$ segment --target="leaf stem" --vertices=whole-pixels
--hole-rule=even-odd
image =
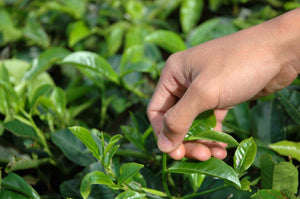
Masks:
[[[172,197],[169,190],[167,182],[167,157],[166,153],[163,153],[162,164],[162,181],[163,187],[165,192],[169,198],[173,198]]]
[[[183,197],[180,199],[187,199],[196,197],[207,194],[213,192],[226,188],[228,186],[226,183],[225,185],[215,188],[205,191],[197,193],[194,193]]]

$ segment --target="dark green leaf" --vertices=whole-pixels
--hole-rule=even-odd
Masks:
[[[271,143],[279,141],[284,139],[285,135],[284,130],[284,112],[280,105],[278,101],[274,100],[273,101],[269,101],[263,102],[252,108],[250,117],[251,119],[251,126],[253,129],[253,134],[255,138],[258,138],[266,143]]]
[[[274,143],[269,145],[269,147],[278,153],[282,155],[289,156],[290,156],[295,159],[299,161],[300,161],[300,142],[284,141],[279,141],[281,142]]]
[[[111,65],[102,57],[92,52],[83,51],[81,52],[76,52],[71,54],[63,59],[62,63],[65,64],[75,64],[81,67],[85,67],[105,76],[112,81],[116,83],[119,83],[118,75],[117,74],[113,69]]]
[[[133,177],[140,169],[144,167],[144,165],[135,163],[127,163],[122,165],[120,171],[120,175],[118,179],[118,184],[120,185],[124,183],[129,179]]]
[[[280,191],[276,190],[268,189],[260,189],[262,190],[258,190],[258,192],[251,196],[251,199],[276,199],[274,198],[279,199],[287,199],[287,196]]]
[[[207,140],[216,141],[226,143],[234,146],[238,146],[240,144],[230,135],[222,132],[210,130],[206,130],[206,131],[193,132],[192,135],[190,132],[192,131],[189,131],[184,140],[185,141],[190,141],[202,139]]]
[[[280,91],[275,94],[276,96],[284,107],[287,112],[295,122],[299,125],[300,125],[300,93],[297,91],[290,91],[287,89],[285,89]]]
[[[272,189],[281,191],[285,193],[297,193],[298,189],[298,171],[296,167],[291,163],[287,162],[274,163],[271,156],[268,154],[266,154],[261,157],[261,175],[262,181],[261,185],[263,189]]]
[[[131,190],[130,190],[123,192],[116,197],[115,199],[129,199],[127,198],[134,199],[141,199],[145,198],[146,194],[139,193]]]
[[[74,136],[70,130],[66,129],[57,132],[51,133],[51,139],[54,144],[59,147],[67,158],[77,164],[83,166],[87,166],[96,161],[90,153],[88,153],[86,146],[75,136]]]
[[[256,145],[252,137],[242,141],[236,150],[234,156],[234,168],[237,173],[241,173],[245,171],[250,167],[254,160],[256,155],[256,149],[257,151]]]
[[[82,127],[76,126],[75,127],[71,127],[69,128],[74,135],[82,141],[85,145],[92,153],[95,158],[99,159],[101,157],[99,157],[100,155],[98,147],[91,134],[88,130]]]
[[[70,53],[69,51],[63,48],[59,47],[54,47],[47,50],[40,54],[37,58],[32,61],[32,64],[30,70],[25,73],[24,79],[27,80],[31,80],[36,77],[40,74],[48,69],[56,62],[60,60],[66,56]]]
[[[111,186],[115,186],[114,182],[106,175],[103,173],[99,171],[94,171],[84,176],[83,180],[82,180],[80,188],[80,192],[81,194],[84,199],[88,198],[89,195],[91,191],[91,185],[96,184],[101,184]]]
[[[229,166],[221,160],[214,158],[210,158],[210,159],[204,162],[197,163],[185,162],[179,162],[169,168],[167,171],[173,173],[191,174],[195,173],[208,175],[216,177],[223,179],[232,183],[238,187],[242,187],[241,186],[237,173],[233,170],[233,168]]]
[[[180,20],[182,28],[184,32],[189,32],[198,22],[202,14],[203,4],[204,4],[203,0],[184,0],[181,5],[180,10]]]
[[[2,181],[2,186],[3,188],[18,192],[23,194],[29,197],[30,198],[39,199],[40,197],[38,193],[28,184],[26,182],[23,178],[18,175],[14,173],[9,173]]]
[[[12,191],[5,189],[0,189],[0,198],[7,199],[30,199],[30,198],[20,193]]]
[[[17,120],[13,120],[3,124],[5,128],[13,133],[18,136],[23,137],[34,139],[39,139],[39,138],[36,132],[33,127],[21,122],[22,121]]]
[[[6,169],[5,169],[8,173],[13,171],[22,170],[30,169],[39,167],[43,165],[52,163],[52,160],[49,158],[43,158],[41,159],[23,159],[11,162],[7,165]]]
[[[144,142],[143,142],[141,133],[136,128],[129,126],[121,126],[121,129],[123,133],[126,138],[127,139],[131,142],[139,149],[143,151],[145,151],[145,147]]]
[[[155,31],[146,37],[146,41],[152,43],[156,44],[161,47],[169,51],[169,52],[173,53],[187,49],[183,41],[180,37],[179,35],[174,32],[169,31],[165,30],[157,30]]]

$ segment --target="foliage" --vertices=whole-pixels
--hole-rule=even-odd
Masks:
[[[145,115],[145,110],[166,59],[170,54],[257,24],[277,16],[286,11],[300,7],[300,1],[270,0],[266,1],[252,0],[127,0],[70,0],[66,1],[56,0],[51,1],[31,0],[0,0],[0,168],[0,198],[188,198],[250,198],[295,198],[299,191],[298,183],[300,112],[300,83],[299,78],[289,87],[273,95],[239,105],[230,110],[224,122],[224,133],[213,130],[216,121],[212,111],[205,112],[197,117],[184,141],[203,139],[228,143],[228,156],[224,161],[212,158],[204,162],[189,160],[174,161],[158,151],[152,129]]]

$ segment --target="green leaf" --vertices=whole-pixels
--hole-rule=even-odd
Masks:
[[[118,134],[114,136],[109,140],[109,142],[106,146],[104,152],[105,155],[107,155],[114,146],[123,136]]]
[[[284,129],[284,112],[282,108],[277,100],[272,100],[274,101],[266,101],[259,104],[252,108],[250,113],[251,125],[253,132],[254,137],[259,139],[263,141],[268,144],[283,140],[285,136]]]
[[[4,127],[8,130],[12,132],[14,134],[18,136],[33,139],[39,139],[39,138],[36,132],[33,127],[30,126],[18,120],[13,120],[6,123],[4,123]]]
[[[195,173],[202,174],[220,178],[230,182],[237,186],[237,187],[241,188],[241,185],[237,174],[233,169],[233,168],[229,166],[224,162],[221,160],[214,158],[210,158],[210,159],[204,162],[197,163],[185,162],[178,162],[169,168],[167,171],[171,173],[194,174],[192,173]]]
[[[5,92],[11,96],[16,104],[19,104],[19,98],[13,87],[9,84],[8,83],[1,80],[0,81],[0,88],[4,89]]]
[[[284,9],[287,10],[292,10],[300,7],[300,3],[299,2],[295,2],[291,1],[290,2],[286,2],[284,5]]]
[[[35,105],[41,96],[42,96],[46,94],[52,89],[52,85],[46,85],[48,84],[44,85],[43,85],[37,89],[33,95],[32,99],[31,100],[31,104],[30,109],[32,112]]]
[[[91,191],[91,185],[96,184],[101,184],[111,186],[116,186],[114,182],[106,175],[103,173],[99,171],[94,171],[84,176],[83,180],[82,180],[80,188],[80,192],[81,194],[84,199],[88,198],[89,195]]]
[[[4,66],[3,62],[0,62],[0,80],[5,82],[9,83],[9,76],[7,68]]]
[[[0,12],[0,33],[4,34],[3,35],[3,44],[7,44],[6,43],[18,40],[21,36],[21,31],[14,25],[13,20],[9,14],[5,9],[1,9]],[[1,47],[3,45],[1,44],[0,44]]]
[[[97,160],[92,156],[89,152],[88,154],[87,148],[70,130],[66,129],[64,130],[59,130],[61,131],[51,133],[51,139],[54,144],[61,149],[63,153],[68,159],[77,164],[83,166],[87,166],[91,164]]]
[[[180,10],[180,21],[182,28],[184,32],[189,32],[198,22],[202,14],[202,11],[204,4],[203,0],[184,0],[181,5]]]
[[[216,118],[213,111],[206,111],[197,116],[195,120],[193,122],[189,130],[189,134],[192,135],[193,133],[197,133],[202,131],[211,130],[216,126]]]
[[[136,25],[135,26],[131,26],[126,33],[125,40],[125,51],[130,48],[134,46],[144,46],[145,44],[145,39],[146,37],[149,33],[147,29],[145,27]]]
[[[86,147],[90,150],[95,158],[99,159],[100,154],[99,151],[98,147],[91,134],[88,130],[82,127],[76,126],[72,127],[69,127],[69,131],[70,129],[72,133],[83,142]]]
[[[144,165],[135,163],[125,163],[127,164],[123,164],[120,169],[120,175],[118,179],[118,184],[120,185],[124,183],[129,179],[133,177],[140,169],[144,167]]]
[[[142,2],[137,0],[129,0],[125,2],[126,9],[126,13],[129,15],[130,19],[131,19],[135,21],[137,20],[141,20],[143,17],[145,10],[144,6]]]
[[[50,158],[43,158],[41,159],[23,159],[15,161],[10,162],[7,166],[5,170],[8,173],[14,171],[21,170],[25,170],[39,167],[43,165],[52,163],[52,159]]]
[[[159,191],[155,189],[146,188],[142,188],[140,189],[148,193],[159,196],[163,197],[167,197],[167,194],[163,192]]]
[[[281,142],[274,143],[269,145],[269,147],[281,155],[288,156],[290,156],[295,159],[299,161],[300,161],[300,142],[284,141],[279,141]]]
[[[207,140],[216,141],[225,143],[229,144],[233,146],[237,146],[240,144],[230,135],[222,132],[210,130],[205,130],[207,131],[193,132],[191,135],[190,130],[184,139],[184,141],[190,141],[202,139]]]
[[[108,54],[111,56],[115,54],[119,49],[121,47],[125,29],[125,24],[123,23],[117,23],[110,27],[108,31],[107,32],[106,39],[108,46]]]
[[[125,137],[139,149],[142,151],[145,151],[145,147],[144,142],[143,142],[141,133],[135,128],[130,126],[121,126],[121,129]]]
[[[251,198],[252,199],[275,199],[273,198],[280,199],[287,199],[287,196],[280,191],[276,190],[268,189],[260,189],[262,190],[258,190],[258,192],[252,195]]]
[[[237,173],[241,173],[245,171],[250,167],[254,160],[256,155],[256,151],[257,151],[256,145],[252,137],[242,141],[236,150],[234,156],[234,168]]]
[[[26,182],[23,178],[18,175],[14,173],[9,173],[2,181],[2,186],[3,188],[18,192],[23,194],[29,197],[29,198],[40,199],[40,197],[38,193],[28,184]]]
[[[30,198],[20,193],[12,191],[5,189],[0,189],[0,198],[7,199],[30,199]]]
[[[177,33],[171,31],[163,30],[156,30],[145,38],[146,41],[152,43],[153,43],[170,52],[173,53],[187,49],[186,48],[186,46],[183,41]]]
[[[32,42],[45,48],[49,47],[50,43],[50,40],[47,34],[44,29],[41,25],[39,21],[37,19],[34,12],[31,12],[28,16],[26,20],[26,24],[23,30],[23,33],[25,37],[29,38]]]
[[[16,85],[20,84],[23,77],[25,73],[28,69],[30,66],[31,65],[27,62],[22,60],[16,59],[10,59],[6,60],[0,61],[0,65],[2,65],[3,64],[7,70],[8,74],[7,77],[9,77],[10,82]]]
[[[65,57],[61,63],[66,64],[75,64],[81,67],[87,68],[92,70],[99,74],[103,75],[112,81],[116,83],[119,83],[119,79],[117,74],[113,69],[111,65],[102,57],[93,52],[81,51],[82,52],[77,52],[73,53],[66,57]]]
[[[52,92],[51,95],[51,99],[53,103],[54,104],[56,109],[59,114],[59,115],[63,117],[66,109],[67,103],[66,95],[64,90],[58,87],[55,87]]]
[[[59,47],[53,47],[49,49],[48,49],[42,53],[36,58],[32,61],[32,64],[30,70],[25,73],[24,78],[26,80],[31,80],[36,77],[40,74],[48,69],[56,62],[60,60],[66,56],[70,53],[69,51],[63,48]]]
[[[287,162],[274,163],[271,156],[268,154],[266,154],[261,157],[261,180],[262,178],[261,187],[264,189],[272,189],[281,191],[285,193],[286,194],[291,193],[295,194],[298,190],[298,171],[296,167],[291,163]]]
[[[68,44],[69,47],[73,47],[76,43],[83,39],[87,37],[92,33],[88,27],[86,25],[84,21],[77,21],[69,25],[71,30],[70,31],[69,33]]]
[[[130,199],[128,198],[133,199],[144,199],[146,196],[146,194],[139,193],[131,190],[130,190],[123,192],[116,197],[115,199]]]
[[[204,174],[194,173],[192,174],[187,174],[189,180],[194,192],[197,192],[200,187],[206,176]]]
[[[299,125],[300,125],[300,93],[297,91],[289,91],[287,88],[276,93],[275,94],[276,96],[284,107],[284,108],[294,121]]]

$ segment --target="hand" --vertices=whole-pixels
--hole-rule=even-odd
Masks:
[[[184,51],[173,54],[167,61],[162,73],[156,89],[149,104],[147,112],[148,116],[158,140],[158,146],[160,150],[167,153],[174,159],[182,159],[184,156],[200,160],[207,160],[212,156],[223,159],[226,155],[225,145],[216,142],[206,141],[183,142],[184,137],[196,116],[206,110],[215,109],[219,131],[222,120],[226,114],[225,109],[251,99],[270,94],[286,87],[296,78],[300,70],[300,36],[300,28],[298,24],[300,17],[300,10],[298,9],[254,27],[217,39],[202,44]]]

